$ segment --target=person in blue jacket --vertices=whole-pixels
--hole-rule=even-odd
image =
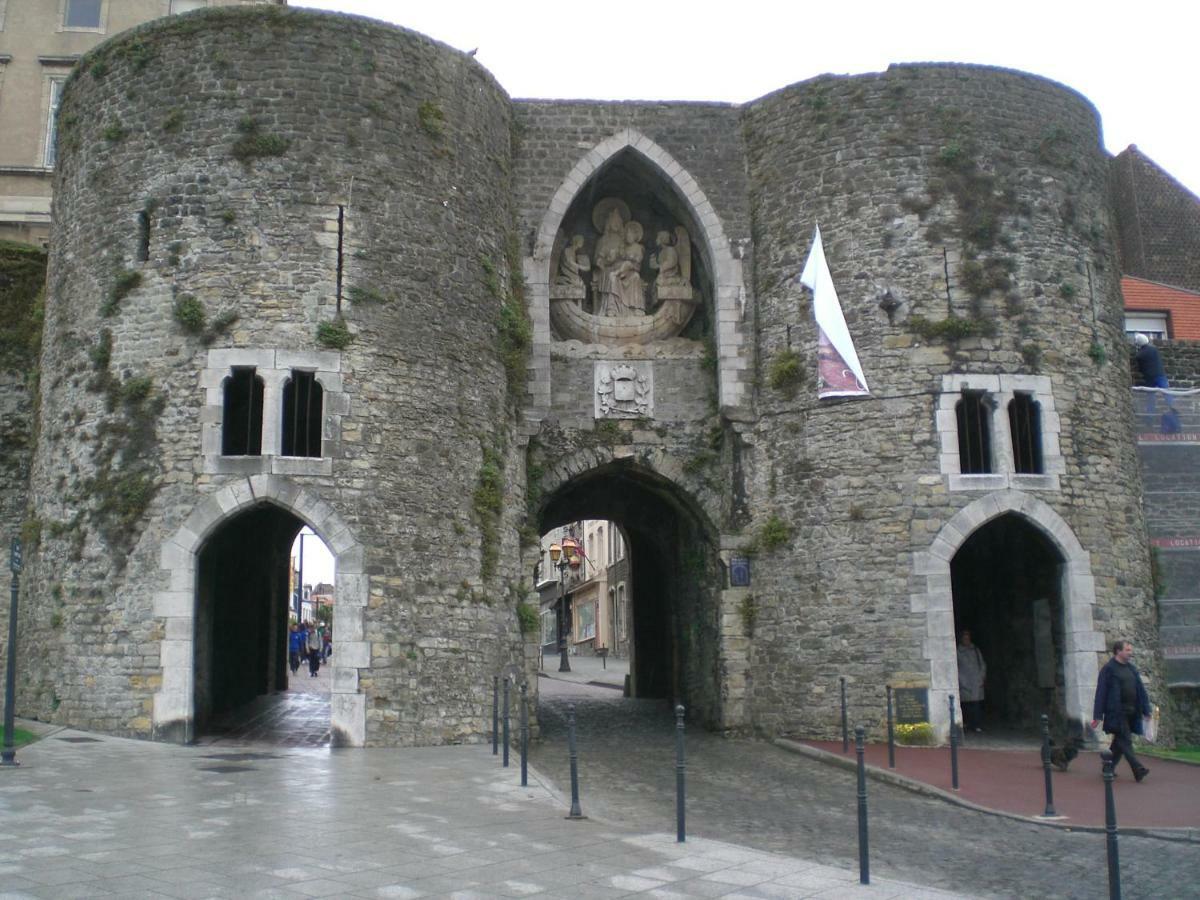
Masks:
[[[1111,746],[1114,775],[1118,764],[1123,756],[1128,760],[1136,781],[1141,782],[1150,771],[1135,757],[1131,735],[1143,733],[1143,717],[1148,717],[1152,712],[1147,693],[1137,670],[1130,661],[1133,653],[1133,645],[1129,640],[1120,639],[1113,644],[1113,656],[1100,670],[1094,701],[1093,719],[1091,725],[1094,730],[1102,720],[1104,732],[1113,734]]]
[[[289,666],[293,676],[297,674],[301,660],[301,652],[307,636],[306,633],[301,631],[297,623],[292,623],[290,627],[288,653],[289,651]]]

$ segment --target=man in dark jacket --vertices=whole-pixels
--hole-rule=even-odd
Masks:
[[[1094,730],[1102,719],[1104,732],[1113,734],[1111,746],[1114,774],[1122,755],[1128,760],[1136,781],[1141,782],[1150,771],[1133,754],[1132,735],[1143,733],[1143,717],[1152,715],[1149,700],[1139,674],[1130,661],[1133,651],[1131,642],[1122,639],[1113,643],[1113,657],[1101,668],[1095,695],[1092,726]]]

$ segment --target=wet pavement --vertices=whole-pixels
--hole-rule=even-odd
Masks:
[[[874,874],[961,892],[998,897],[1091,898],[1107,893],[1105,835],[1015,820],[957,806],[889,784],[870,781],[869,790],[871,867]],[[835,866],[854,866],[857,859],[857,815],[855,774],[788,751],[765,741],[726,738],[691,728],[687,734],[688,830],[696,836],[742,843]],[[530,751],[533,764],[563,790],[570,783],[565,733],[565,706],[573,701],[577,710],[582,812],[634,829],[669,829],[674,826],[674,719],[666,701],[624,699],[612,690],[548,678],[539,679],[542,740]],[[1200,898],[1200,844],[1125,833],[1119,842],[1125,898]]]
[[[695,838],[678,845],[671,829],[640,829],[597,819],[566,821],[564,801],[533,772],[529,787],[521,788],[516,763],[506,770],[484,745],[411,749],[306,750],[275,748],[184,747],[59,730],[18,751],[21,767],[0,770],[0,898],[298,898],[545,897],[603,898],[639,895],[667,898],[923,898],[945,900],[953,895],[874,877],[869,887],[859,887],[856,870],[820,865],[806,857],[763,852],[754,845]]]
[[[331,741],[330,692],[331,666],[321,666],[315,678],[311,676],[305,663],[294,676],[290,676],[288,690],[261,696],[251,703],[232,711],[214,722],[194,742],[200,746],[231,746],[264,745],[286,748],[327,748]]]

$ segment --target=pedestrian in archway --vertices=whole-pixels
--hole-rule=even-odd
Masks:
[[[1095,695],[1092,725],[1093,730],[1103,721],[1103,731],[1113,735],[1111,745],[1113,770],[1115,775],[1117,765],[1123,756],[1128,760],[1136,781],[1141,782],[1150,771],[1135,757],[1131,735],[1143,733],[1143,718],[1151,716],[1152,712],[1147,693],[1137,670],[1131,661],[1133,646],[1130,641],[1122,639],[1113,643],[1113,656],[1100,671]]]
[[[289,665],[292,675],[296,675],[300,666],[302,651],[305,642],[307,638],[306,632],[302,632],[298,623],[293,622],[290,626],[288,641]]]
[[[321,661],[322,641],[316,623],[310,623],[308,628],[306,650],[307,648],[310,673],[310,677],[317,677]]]
[[[960,697],[964,729],[978,733],[982,732],[984,691],[986,676],[986,663],[979,648],[973,644],[971,632],[967,629],[962,629],[957,649],[957,662]]]

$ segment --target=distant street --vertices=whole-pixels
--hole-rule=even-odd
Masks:
[[[1103,834],[1075,833],[979,813],[873,781],[869,782],[871,873],[966,893],[1004,897],[1093,898],[1107,894],[1105,844]],[[845,867],[857,866],[856,796],[853,774],[798,756],[761,741],[725,738],[692,729],[687,734],[688,832],[693,835],[730,841]],[[531,763],[565,793],[569,792],[565,708],[569,702],[577,705],[582,812],[639,829],[668,831],[674,828],[674,722],[666,701],[628,700],[610,688],[539,678],[543,739],[531,749]],[[1200,845],[1124,835],[1119,839],[1125,898],[1200,898],[1200,881],[1196,877]]]

